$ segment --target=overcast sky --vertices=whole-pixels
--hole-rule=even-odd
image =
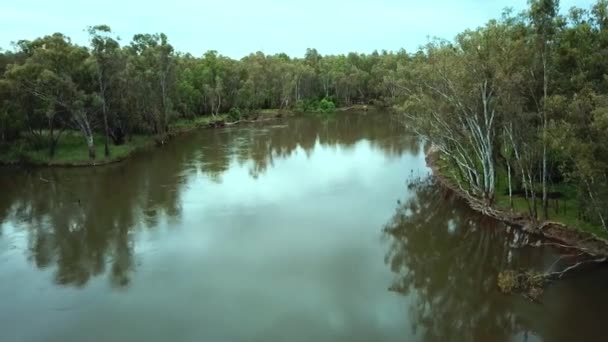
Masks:
[[[86,45],[87,39],[83,29],[88,25],[107,24],[127,43],[135,33],[148,33],[165,32],[177,50],[199,55],[208,50],[217,50],[222,54],[238,59],[251,52],[262,51],[269,54],[285,52],[292,56],[302,56],[307,47],[315,47],[323,54],[337,54],[352,51],[368,53],[376,49],[397,50],[402,47],[411,52],[426,43],[429,36],[450,39],[466,28],[475,28],[500,15],[504,7],[512,7],[518,12],[526,7],[527,0],[429,0],[425,1],[407,0],[310,0],[290,1],[268,0],[216,0],[212,1],[180,0],[104,0],[96,2],[81,0],[5,0],[0,6],[0,47],[7,49],[12,41],[30,39],[55,32],[61,32],[69,36],[76,42]],[[595,0],[561,0],[562,11],[576,5],[587,9]]]

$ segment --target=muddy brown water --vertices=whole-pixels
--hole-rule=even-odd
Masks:
[[[387,114],[372,112],[286,118],[269,123],[214,130],[200,130],[174,139],[167,146],[142,153],[123,163],[95,168],[61,169],[0,168],[0,341],[539,341],[608,340],[604,322],[608,306],[608,271],[600,269],[563,280],[547,288],[540,305],[516,296],[501,295],[496,288],[497,273],[502,269],[532,267],[543,271],[557,259],[554,249],[521,247],[528,237],[469,210],[461,201],[429,182],[408,183],[428,175],[422,144]]]

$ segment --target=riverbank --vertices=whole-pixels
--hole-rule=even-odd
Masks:
[[[426,156],[426,160],[433,173],[434,176],[440,185],[454,192],[461,198],[465,200],[472,209],[484,215],[497,219],[510,225],[519,227],[524,231],[530,234],[541,236],[553,242],[552,245],[566,249],[574,249],[594,257],[604,257],[608,256],[608,240],[586,231],[565,224],[560,222],[548,221],[539,221],[531,218],[526,214],[501,208],[495,206],[489,207],[481,200],[470,195],[458,187],[453,180],[444,173],[440,165],[438,153],[431,151]]]
[[[65,131],[58,143],[54,157],[50,158],[46,146],[34,148],[25,139],[19,140],[8,145],[0,146],[0,165],[24,166],[77,167],[83,167],[98,166],[121,162],[135,154],[158,145],[158,140],[156,136],[148,135],[134,135],[123,144],[110,146],[110,157],[104,157],[104,136],[96,133],[94,137],[95,144],[96,158],[91,160],[88,155],[88,150],[80,133],[76,131]],[[168,138],[198,129],[209,128],[218,128],[247,123],[272,120],[287,115],[294,115],[292,111],[274,110],[262,110],[251,114],[249,118],[232,121],[228,114],[223,114],[215,116],[205,116],[192,119],[178,119],[169,126]]]
[[[122,145],[110,145],[110,157],[104,157],[104,136],[100,134],[94,135],[96,158],[91,160],[88,155],[88,150],[80,133],[76,131],[66,131],[58,142],[54,158],[50,158],[46,146],[34,148],[24,139],[20,140],[9,145],[0,146],[0,165],[47,167],[85,167],[98,166],[121,162],[135,154],[154,147],[159,144],[156,136],[146,135],[135,135]],[[264,109],[252,113],[245,118],[235,119],[226,113],[215,116],[202,116],[191,119],[181,118],[170,124],[168,134],[169,138],[199,129],[227,127],[245,123],[250,123],[274,120],[285,116],[305,114],[319,114],[314,112],[295,112],[290,110],[272,109]],[[353,105],[353,106],[337,108],[334,112],[354,112],[370,110],[374,107],[363,105]]]

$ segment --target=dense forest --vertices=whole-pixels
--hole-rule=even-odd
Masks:
[[[549,219],[553,212],[608,230],[608,175],[606,171],[608,126],[608,0],[599,0],[589,8],[560,9],[558,0],[532,0],[524,12],[505,11],[499,19],[492,20],[482,27],[461,33],[452,41],[434,39],[415,53],[382,51],[369,54],[322,55],[314,49],[308,49],[303,58],[292,58],[284,54],[268,55],[258,51],[237,61],[211,50],[200,57],[176,52],[165,34],[137,34],[127,45],[106,25],[88,27],[89,45],[80,47],[63,34],[56,33],[33,40],[18,40],[11,51],[0,51],[0,146],[43,150],[52,158],[65,132],[78,132],[90,158],[96,158],[95,141],[103,140],[105,157],[137,135],[151,136],[163,143],[175,122],[224,115],[234,121],[265,109],[285,109],[297,111],[330,111],[336,106],[369,103],[392,108],[401,113],[404,123],[430,142],[441,155],[445,167],[463,190],[492,204],[497,203],[527,211],[534,217]]]
[[[260,109],[291,109],[301,111],[330,111],[337,105],[346,106],[371,100],[380,101],[394,98],[397,93],[399,75],[414,58],[404,51],[397,53],[382,52],[369,55],[351,53],[337,56],[322,56],[314,49],[308,49],[304,58],[291,58],[284,54],[267,56],[260,51],[236,61],[211,50],[200,57],[175,52],[164,34],[136,34],[130,43],[121,46],[120,41],[108,26],[89,27],[90,47],[76,45],[65,35],[57,33],[30,41],[23,40],[16,43],[15,51],[6,51],[0,55],[0,72],[2,76],[0,88],[0,141],[7,142],[26,137],[32,145],[45,147],[51,157],[64,130],[77,130],[81,133],[89,148],[91,158],[95,158],[95,132],[99,132],[105,141],[105,155],[111,154],[111,145],[121,145],[133,134],[151,135],[164,140],[172,122],[181,119],[192,119],[203,116],[215,117],[223,113],[229,113],[229,119],[236,120]]]

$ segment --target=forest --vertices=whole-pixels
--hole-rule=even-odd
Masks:
[[[272,55],[256,52],[237,61],[209,50],[200,58],[174,51],[165,34],[136,34],[129,44],[123,45],[107,25],[89,27],[90,46],[78,46],[63,34],[57,33],[30,41],[17,41],[14,51],[0,53],[0,141],[6,145],[19,140],[22,151],[45,150],[45,157],[54,158],[59,141],[70,132],[79,132],[83,148],[88,147],[88,157],[97,159],[96,142],[103,142],[104,157],[110,156],[113,149],[131,141],[132,137],[150,136],[163,143],[171,128],[190,123],[214,120],[227,113],[225,119],[235,121],[267,109],[282,110],[332,112],[335,107],[375,101],[390,105],[398,93],[400,74],[414,58],[404,51],[332,56],[322,56],[314,49],[308,49],[304,58],[291,58],[284,54]],[[17,153],[13,158],[27,157]]]
[[[483,27],[459,34],[454,41],[434,41],[424,48],[424,61],[409,70],[401,107],[406,124],[428,140],[441,157],[442,167],[464,192],[481,199],[488,205],[496,205],[529,213],[529,217],[546,220],[554,219],[605,236],[607,231],[608,176],[606,167],[608,127],[608,58],[608,1],[600,0],[587,9],[575,8],[563,11],[556,0],[529,1],[528,11],[517,14],[507,11],[497,20],[492,20]]]
[[[608,0],[599,0],[588,8],[561,9],[558,0],[531,0],[525,12],[504,11],[500,17],[479,28],[464,31],[453,40],[433,39],[414,53],[403,50],[324,56],[314,49],[307,49],[303,58],[293,58],[285,54],[267,55],[257,51],[237,61],[212,50],[199,57],[175,51],[165,34],[137,34],[126,44],[106,25],[90,26],[88,46],[80,46],[61,33],[16,42],[11,50],[0,50],[0,161],[26,161],[34,155],[46,160],[56,158],[64,146],[75,145],[91,159],[111,157],[148,138],[162,143],[180,126],[211,120],[239,121],[268,110],[325,111],[355,104],[372,104],[398,112],[402,122],[430,143],[441,156],[442,166],[464,191],[491,204],[526,211],[531,217],[564,221],[605,236],[608,231],[608,174],[606,170],[608,126]]]

